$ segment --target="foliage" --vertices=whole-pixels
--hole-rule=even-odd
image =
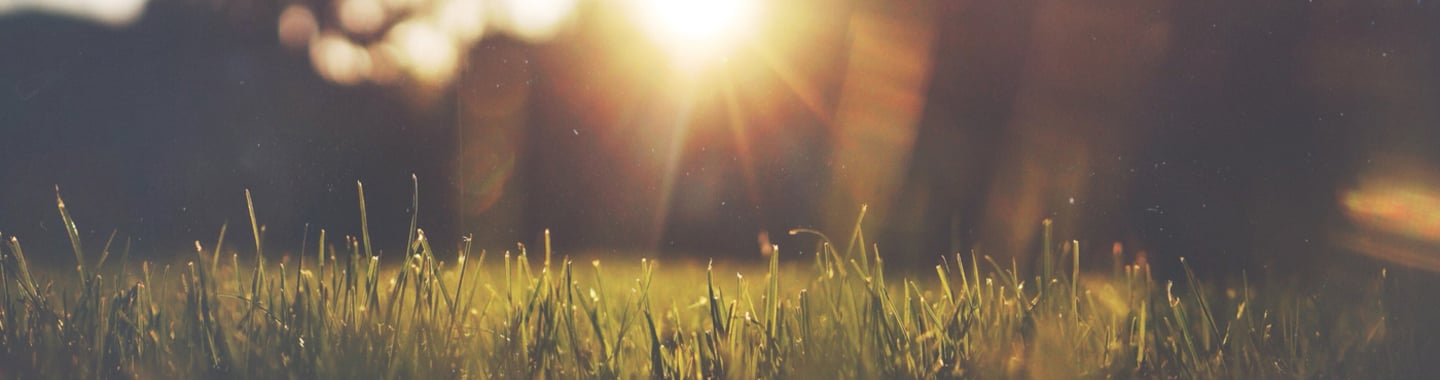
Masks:
[[[858,222],[843,252],[822,232],[798,228],[790,234],[815,237],[813,255],[781,258],[777,248],[759,281],[721,275],[708,265],[701,285],[694,265],[659,270],[657,261],[643,259],[636,270],[607,271],[595,260],[588,269],[565,258],[553,261],[547,233],[542,258],[532,259],[523,244],[487,267],[485,252],[473,253],[468,238],[458,252],[437,253],[412,217],[411,235],[399,267],[383,268],[370,243],[368,228],[335,248],[322,230],[314,251],[297,256],[294,265],[267,263],[252,206],[253,260],[222,254],[226,227],[210,250],[196,242],[196,256],[182,265],[131,264],[127,252],[108,268],[109,243],[94,263],[86,262],[73,220],[58,201],[77,260],[77,276],[56,274],[48,280],[34,274],[18,239],[10,236],[0,268],[0,377],[11,378],[767,378],[935,378],[1368,377],[1394,375],[1395,334],[1386,326],[1384,276],[1362,290],[1363,301],[1336,309],[1322,294],[1293,289],[1262,292],[1248,285],[1222,292],[1199,282],[1187,265],[1183,284],[1156,281],[1145,261],[1124,263],[1115,255],[1110,273],[1082,274],[1078,244],[1055,244],[1047,231],[1040,273],[1029,279],[1020,268],[973,254],[944,258],[931,275],[887,280],[884,258],[875,246],[867,245]]]

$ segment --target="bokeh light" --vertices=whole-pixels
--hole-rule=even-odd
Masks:
[[[340,24],[346,32],[356,35],[366,36],[373,35],[380,31],[386,21],[386,12],[379,0],[341,0],[336,3],[336,13]]]
[[[343,85],[369,83],[400,86],[419,91],[421,98],[433,99],[435,94],[453,84],[458,70],[464,63],[466,52],[478,43],[492,29],[502,31],[532,44],[551,40],[568,24],[577,5],[577,0],[338,0],[316,6],[330,10],[319,12],[310,6],[299,3],[286,5],[277,20],[279,41],[288,48],[307,50],[317,73],[328,81]],[[367,57],[360,57],[359,51],[364,51]]]
[[[363,82],[369,75],[371,67],[370,57],[367,51],[339,34],[327,32],[322,34],[311,43],[309,51],[312,64],[317,72],[326,79],[335,83],[345,85],[353,85]]]
[[[552,38],[570,19],[576,5],[576,0],[501,0],[499,5],[504,11],[499,14],[497,22],[503,24],[508,32],[528,42],[539,42]]]
[[[395,26],[385,38],[399,48],[404,65],[415,78],[425,84],[433,86],[443,85],[451,80],[456,70],[458,59],[455,43],[450,36],[430,23],[411,20]]]
[[[121,27],[129,25],[139,19],[148,0],[5,0],[0,2],[0,15],[29,11],[41,12],[85,20],[113,27]]]
[[[430,0],[381,0],[381,3],[388,12],[397,13],[406,13],[421,7]]]
[[[482,0],[442,0],[436,8],[432,17],[436,26],[448,33],[460,44],[470,44],[478,40],[483,34],[486,27],[484,7]]]
[[[289,48],[296,49],[304,49],[318,33],[319,25],[314,14],[310,9],[303,6],[293,4],[288,6],[282,11],[277,24],[277,33],[282,44]]]

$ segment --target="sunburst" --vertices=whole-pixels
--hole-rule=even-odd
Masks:
[[[660,180],[659,205],[652,216],[652,224],[660,230],[666,223],[682,161],[695,134],[689,129],[695,124],[700,102],[713,102],[724,110],[715,119],[729,131],[748,202],[761,221],[766,217],[760,203],[760,192],[755,167],[757,161],[751,145],[753,123],[767,123],[746,107],[765,103],[771,95],[753,87],[777,85],[779,89],[794,95],[817,120],[827,121],[830,113],[808,80],[800,75],[784,54],[780,54],[783,38],[766,34],[779,32],[774,23],[778,14],[758,0],[630,0],[630,19],[667,61],[670,75],[665,90],[673,117],[675,130],[664,133],[670,137],[664,141],[663,170]],[[755,83],[756,74],[774,79],[774,83]]]

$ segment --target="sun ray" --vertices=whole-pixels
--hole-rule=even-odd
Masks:
[[[817,120],[828,125],[833,118],[833,112],[813,86],[802,80],[800,75],[792,66],[773,51],[774,49],[764,44],[757,43],[749,46],[757,55],[765,66],[771,70],[776,76],[802,103]]]
[[[754,172],[754,161],[751,152],[750,141],[747,132],[747,125],[745,116],[736,96],[736,90],[732,79],[728,75],[721,88],[729,121],[728,125],[735,143],[736,152],[745,186],[747,200],[751,206],[759,206],[760,198],[757,179]],[[765,215],[760,215],[762,222]],[[755,207],[760,211],[764,208]]]
[[[665,73],[668,82],[656,88],[654,103],[645,107],[663,118],[675,118],[663,123],[667,130],[656,136],[654,157],[659,164],[656,207],[650,214],[654,235],[651,247],[659,248],[675,204],[677,187],[683,187],[686,150],[701,134],[691,128],[714,126],[728,128],[735,156],[735,165],[741,177],[748,216],[761,225],[769,219],[764,207],[758,165],[763,165],[768,152],[756,152],[755,139],[769,133],[757,128],[775,128],[780,120],[769,120],[765,104],[781,97],[794,104],[795,116],[808,119],[828,128],[834,128],[836,105],[823,94],[825,78],[810,75],[815,65],[796,59],[791,39],[765,38],[763,33],[797,27],[793,25],[776,25],[762,15],[778,17],[776,9],[759,9],[762,3],[742,0],[736,5],[719,0],[631,0],[636,6],[629,15],[639,22],[640,28],[660,54],[657,58],[670,65]],[[722,120],[699,115],[703,109],[715,109]],[[736,6],[708,13],[702,10]],[[654,72],[642,72],[642,77],[653,77]]]
[[[669,129],[670,138],[665,147],[663,168],[660,181],[658,207],[653,211],[651,224],[653,233],[650,246],[658,247],[665,233],[665,228],[674,196],[674,190],[682,160],[684,156],[684,149],[691,125],[691,116],[695,106],[695,95],[693,89],[683,92],[677,99],[679,100],[671,119],[662,123],[673,123],[673,128]]]

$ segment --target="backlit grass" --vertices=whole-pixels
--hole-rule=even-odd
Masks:
[[[6,236],[0,268],[0,378],[737,378],[1132,378],[1177,377],[1192,378],[1387,377],[1397,375],[1396,334],[1387,323],[1384,273],[1351,290],[1361,297],[1342,298],[1296,288],[1257,289],[1243,276],[1239,287],[1222,288],[1201,283],[1186,265],[1186,278],[1173,281],[1154,278],[1148,264],[1109,256],[1114,268],[1098,274],[1081,271],[1078,245],[1052,241],[1047,221],[1037,274],[980,254],[959,254],[938,259],[932,273],[899,273],[885,270],[885,256],[865,240],[859,224],[840,241],[806,228],[792,231],[796,241],[815,241],[800,255],[770,255],[767,266],[721,271],[723,264],[662,266],[653,259],[634,262],[576,262],[549,248],[548,236],[534,252],[521,245],[511,252],[475,252],[468,240],[455,252],[436,252],[414,218],[400,265],[381,266],[366,226],[358,238],[319,234],[306,251],[280,263],[266,262],[260,225],[251,209],[249,243],[228,242],[224,226],[213,244],[196,242],[193,256],[176,264],[133,262],[124,251],[112,259],[110,243],[97,253],[85,251],[64,203],[56,197],[76,258],[75,271],[34,272],[18,239]]]

